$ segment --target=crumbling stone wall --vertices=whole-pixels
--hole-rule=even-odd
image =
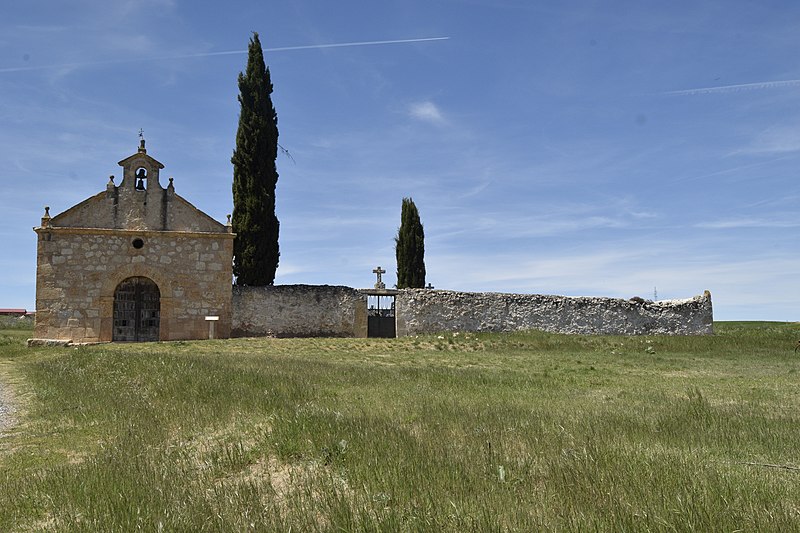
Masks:
[[[398,336],[434,333],[446,331],[477,331],[492,332],[534,329],[558,333],[639,335],[646,334],[702,335],[713,333],[713,313],[710,293],[688,299],[652,302],[636,298],[630,300],[594,297],[573,297],[521,294],[475,293],[421,289],[400,290],[396,299],[396,324]],[[311,336],[362,337],[367,335],[366,295],[356,289],[340,286],[287,285],[263,287],[234,287],[232,303],[232,336],[249,336],[307,337]]]
[[[281,286],[251,287],[234,286],[232,301],[232,336],[242,337],[253,336],[301,337],[366,337],[366,297],[355,289],[342,286],[314,285],[283,285]]]
[[[643,334],[704,335],[713,333],[713,314],[710,292],[686,300],[648,301],[636,298],[630,300],[596,297],[572,297],[540,295],[490,293],[470,293],[438,290],[406,289],[398,294],[396,304],[398,336],[432,333],[446,331],[474,331],[491,332],[533,329],[557,333],[638,335]]]

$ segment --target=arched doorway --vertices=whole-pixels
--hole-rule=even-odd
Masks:
[[[112,341],[142,342],[159,340],[160,318],[160,291],[157,285],[147,277],[132,277],[124,280],[116,288],[114,294],[113,332]]]

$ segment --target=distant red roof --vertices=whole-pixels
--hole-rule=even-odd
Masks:
[[[27,315],[27,310],[23,309],[12,309],[0,308],[0,315]]]

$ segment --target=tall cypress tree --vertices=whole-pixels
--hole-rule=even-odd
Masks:
[[[424,241],[424,232],[417,208],[411,198],[404,198],[402,202],[401,223],[396,238],[397,288],[423,288],[425,284]]]
[[[260,286],[273,284],[279,258],[279,222],[275,214],[275,193],[278,176],[275,163],[278,147],[277,115],[270,96],[273,90],[269,70],[265,65],[261,44],[257,33],[253,33],[249,46],[246,71],[238,76],[240,112],[235,148],[231,161],[233,165],[233,203],[232,226],[235,233],[233,271],[238,285]]]

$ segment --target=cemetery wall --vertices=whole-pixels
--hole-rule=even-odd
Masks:
[[[684,300],[649,301],[637,298],[631,300],[596,297],[573,297],[525,294],[475,293],[421,289],[398,290],[396,302],[396,327],[398,336],[403,336],[451,331],[495,332],[533,329],[557,333],[638,335],[651,334],[684,335],[705,335],[713,333],[713,312],[710,292]],[[366,295],[357,289],[340,286],[285,285],[264,287],[234,287],[232,303],[232,336],[321,337],[363,337],[367,335]]]
[[[281,337],[366,337],[366,297],[355,289],[342,286],[314,285],[280,285],[261,287],[246,287],[234,286],[232,301],[232,337],[272,336]]]
[[[680,335],[707,335],[713,333],[713,312],[710,292],[706,291],[702,296],[681,300],[649,301],[638,298],[628,299],[492,293],[474,293],[419,289],[405,289],[398,294],[396,304],[398,336],[454,331],[493,332],[533,329],[557,333],[634,335],[653,334]]]

